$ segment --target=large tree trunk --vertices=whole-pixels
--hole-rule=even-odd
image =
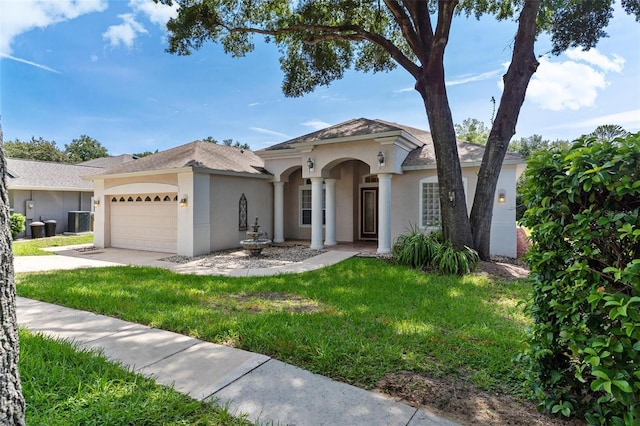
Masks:
[[[514,134],[517,121],[521,107],[524,101],[527,87],[539,64],[534,53],[534,46],[536,35],[536,20],[541,0],[527,0],[519,17],[519,24],[514,46],[511,63],[507,72],[503,78],[504,88],[499,107],[490,133],[478,176],[478,181],[471,213],[470,220],[473,237],[473,245],[482,260],[490,260],[490,245],[491,225],[495,192],[500,171],[510,141]]]
[[[0,425],[25,425],[24,417],[25,403],[22,394],[21,382],[19,377],[18,368],[19,346],[17,330],[16,305],[16,299],[10,226],[8,194],[6,186],[6,163],[4,155],[2,139],[2,131],[0,127]]]
[[[466,246],[472,247],[472,235],[466,203],[460,162],[457,147],[456,137],[450,107],[448,101],[444,79],[444,70],[438,67],[431,70],[431,76],[426,73],[416,84],[416,89],[422,96],[427,114],[437,160],[437,168],[441,213],[441,222],[444,238],[450,241],[455,248],[462,249]]]

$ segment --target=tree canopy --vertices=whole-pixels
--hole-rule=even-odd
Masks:
[[[349,67],[366,72],[390,71],[399,65],[415,79],[415,87],[423,100],[435,148],[441,205],[441,220],[444,236],[457,248],[468,246],[478,249],[482,259],[488,259],[491,219],[498,176],[509,142],[513,135],[528,84],[538,65],[534,49],[535,40],[542,31],[551,34],[554,53],[558,54],[570,47],[579,46],[587,49],[595,46],[599,39],[606,36],[604,29],[612,16],[614,0],[583,1],[539,0],[466,0],[435,1],[361,0],[211,0],[203,1],[179,0],[178,16],[168,22],[170,53],[187,55],[209,41],[218,42],[233,56],[243,56],[254,49],[253,35],[262,35],[276,44],[281,53],[280,64],[284,75],[282,89],[286,96],[300,96],[340,78]],[[444,57],[456,14],[479,17],[488,15],[500,20],[512,19],[518,22],[509,68],[503,78],[504,88],[487,141],[487,147],[478,176],[478,182],[470,217],[465,204],[453,202],[465,198],[456,142],[456,135],[446,92]],[[625,11],[640,17],[640,0],[621,0]],[[155,0],[171,5],[175,0]]]
[[[109,156],[108,150],[97,140],[86,135],[81,135],[78,139],[73,139],[70,144],[65,144],[65,148],[64,152],[67,156],[70,162],[77,163],[86,161],[97,158],[105,157]]]
[[[456,137],[461,140],[484,145],[486,143],[490,130],[482,121],[474,118],[467,118],[460,124],[455,124]]]
[[[589,136],[593,136],[602,141],[612,141],[618,137],[624,137],[629,134],[624,128],[619,125],[606,124],[608,125],[599,125]]]
[[[249,150],[250,146],[246,143],[242,143],[238,141],[234,141],[233,139],[224,139],[222,142],[223,145],[233,147]],[[212,143],[216,144],[219,144],[219,141],[211,136],[207,136],[207,137],[202,139],[203,141]]]
[[[76,139],[73,139],[71,143],[65,145],[65,150],[60,150],[54,141],[50,141],[40,137],[38,138],[32,137],[30,141],[22,141],[18,139],[14,141],[8,141],[4,143],[5,157],[36,160],[40,161],[77,163],[97,158],[109,156],[107,149],[97,140],[86,135],[83,135]]]
[[[30,141],[22,141],[18,139],[14,141],[8,141],[4,143],[4,153],[6,157],[37,160],[41,161],[60,162],[66,162],[68,159],[65,153],[58,148],[55,141],[50,141],[46,140],[41,137],[38,138],[32,137]]]

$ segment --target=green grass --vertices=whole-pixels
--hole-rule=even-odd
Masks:
[[[267,277],[237,278],[180,275],[162,269],[135,267],[118,267],[17,275],[17,289],[19,295],[112,316],[264,354],[332,378],[369,389],[388,372],[410,371],[437,376],[447,375],[470,380],[479,387],[517,392],[521,382],[518,376],[521,369],[510,360],[523,349],[522,341],[526,320],[517,302],[526,297],[530,289],[525,282],[495,283],[482,276],[437,276],[424,274],[376,259],[351,259],[336,265],[304,274]],[[273,293],[290,295],[288,305],[268,295]]]
[[[224,410],[190,398],[172,389],[157,384],[153,381],[125,370],[100,355],[80,350],[68,343],[33,334],[25,330],[20,330],[21,353],[19,367],[26,404],[26,425],[245,425],[250,423],[233,417]]]
[[[42,248],[81,244],[86,244],[93,243],[93,234],[84,234],[86,235],[68,236],[59,236],[43,238],[14,241],[12,245],[14,256],[30,256],[53,255],[56,253],[54,253],[42,250]]]

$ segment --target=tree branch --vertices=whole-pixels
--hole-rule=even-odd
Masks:
[[[425,66],[428,60],[434,36],[429,13],[427,1],[415,1],[413,2],[407,2],[406,7],[414,23],[414,27],[416,28],[418,38],[422,47],[421,53],[424,53],[425,58],[419,57]]]
[[[458,0],[440,0],[438,3],[438,12],[437,23],[432,47],[431,58],[437,58],[438,62],[442,62],[444,56],[444,52],[449,39],[450,30],[455,8],[458,4]]]
[[[252,33],[273,36],[304,32],[309,33],[309,38],[303,42],[310,44],[316,44],[321,42],[335,40],[366,41],[377,44],[389,53],[394,60],[416,78],[419,72],[419,67],[412,61],[392,42],[386,38],[378,34],[367,31],[356,25],[329,26],[325,25],[294,25],[285,28],[271,29],[266,29],[251,27],[231,27],[222,22],[218,24],[230,33]]]
[[[384,0],[384,2],[394,17],[394,18],[413,53],[417,56],[420,62],[424,65],[426,65],[428,60],[428,54],[425,55],[425,47],[430,45],[423,45],[418,35],[410,17],[396,0]]]

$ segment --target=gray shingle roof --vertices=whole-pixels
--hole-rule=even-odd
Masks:
[[[332,139],[353,137],[378,134],[383,133],[402,130],[400,127],[380,120],[374,120],[363,118],[354,119],[323,129],[265,148],[265,151],[294,148],[299,143],[317,142]]]
[[[9,189],[27,189],[93,191],[93,186],[92,182],[81,179],[81,177],[102,172],[104,169],[100,168],[71,164],[20,159],[11,158],[7,158],[7,170],[9,175],[7,181]]]
[[[180,146],[116,166],[110,168],[104,172],[105,175],[151,171],[158,170],[175,169],[187,167],[195,167],[225,172],[244,173],[259,175],[266,174],[263,160],[251,151],[202,141],[195,141]]]
[[[135,159],[139,158],[130,154],[124,154],[117,156],[111,156],[98,158],[79,163],[81,165],[95,167],[108,168],[135,160]]]
[[[405,131],[423,145],[415,149],[409,154],[403,163],[403,167],[415,168],[432,166],[436,164],[432,137],[430,132],[401,124],[375,119],[358,118],[280,143],[264,149],[266,151],[293,149],[300,143],[310,143],[336,139],[371,135],[373,136],[383,133]],[[457,142],[459,155],[461,163],[481,163],[484,152],[484,146],[458,140]],[[505,157],[505,161],[524,163],[524,159],[519,154],[507,153]]]

